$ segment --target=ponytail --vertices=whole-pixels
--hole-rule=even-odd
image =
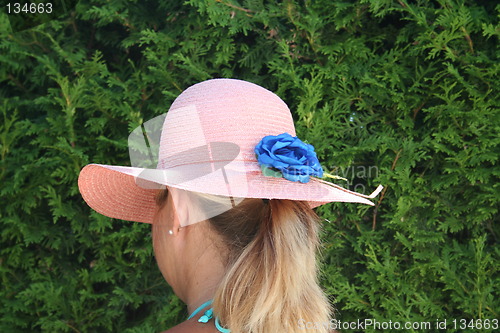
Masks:
[[[236,251],[229,260],[226,274],[216,292],[214,300],[214,312],[225,325],[234,333],[303,332],[306,327],[314,327],[314,331],[318,333],[328,332],[331,309],[328,300],[319,286],[317,276],[318,271],[316,255],[319,244],[319,228],[318,217],[306,202],[283,200],[269,200],[266,205],[261,199],[250,199],[251,201],[241,203],[234,209],[209,220],[213,226],[228,240],[228,244],[235,244],[243,231],[250,231],[251,236],[242,238],[251,238],[247,244],[236,244],[236,248],[230,249],[229,253]]]

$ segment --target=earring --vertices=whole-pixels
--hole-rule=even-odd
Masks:
[[[167,232],[171,235],[173,235],[173,231],[171,230],[170,230]]]

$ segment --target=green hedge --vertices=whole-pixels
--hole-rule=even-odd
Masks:
[[[129,166],[127,135],[141,123],[167,111],[174,98],[188,86],[208,78],[227,77],[249,80],[276,92],[291,106],[299,137],[314,145],[324,168],[350,180],[338,183],[366,194],[380,184],[387,186],[372,206],[332,203],[316,209],[325,218],[322,284],[337,306],[337,318],[343,321],[361,320],[431,322],[447,319],[449,331],[474,332],[477,328],[453,329],[452,319],[500,319],[499,270],[499,145],[500,121],[498,93],[500,8],[494,1],[424,0],[301,1],[225,0],[152,1],[82,0],[66,14],[22,33],[9,31],[9,15],[0,13],[0,120],[0,236],[0,332],[158,332],[184,320],[187,311],[162,278],[153,258],[149,225],[114,220],[95,213],[82,200],[77,187],[78,170],[90,162]]]

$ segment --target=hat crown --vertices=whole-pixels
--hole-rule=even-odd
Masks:
[[[233,79],[212,79],[194,85],[188,88],[177,97],[171,106],[165,118],[160,142],[158,167],[164,169],[186,164],[215,160],[222,158],[220,153],[212,155],[208,147],[208,155],[201,153],[199,148],[205,147],[213,143],[224,142],[240,148],[237,157],[228,152],[232,159],[252,161],[256,160],[254,149],[263,137],[269,135],[276,135],[286,132],[295,137],[295,129],[291,112],[285,103],[277,95],[266,89],[250,82]]]

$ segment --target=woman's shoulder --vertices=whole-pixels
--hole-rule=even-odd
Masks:
[[[213,324],[203,324],[193,320],[192,321],[190,320],[191,321],[186,321],[179,324],[165,331],[161,332],[162,333],[219,333],[219,332],[215,327]]]

